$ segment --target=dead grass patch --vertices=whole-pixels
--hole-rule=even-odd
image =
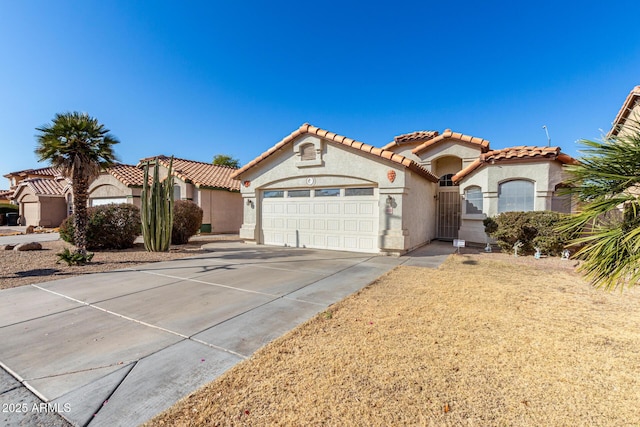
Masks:
[[[526,265],[484,254],[451,256],[439,270],[400,266],[360,292],[331,307],[329,313],[322,314],[258,351],[252,358],[234,367],[215,381],[187,397],[146,425],[152,426],[255,425],[475,425],[640,425],[640,329],[640,292],[606,293],[592,288],[568,269],[539,268],[542,264]]]

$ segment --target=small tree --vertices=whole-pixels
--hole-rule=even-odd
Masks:
[[[213,161],[213,165],[226,166],[227,166],[238,169],[240,166],[239,160],[232,157],[228,155],[223,154],[219,154],[214,156]]]
[[[38,145],[35,152],[40,161],[49,160],[54,167],[58,167],[66,177],[71,179],[74,205],[75,221],[75,241],[79,260],[87,257],[87,239],[86,235],[88,224],[87,202],[89,185],[99,174],[101,170],[110,166],[117,160],[112,147],[119,142],[98,120],[85,113],[73,112],[74,113],[56,114],[51,124],[47,124],[35,129],[39,132],[37,136]]]

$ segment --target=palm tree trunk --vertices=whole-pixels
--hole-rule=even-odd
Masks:
[[[75,218],[74,222],[75,232],[75,238],[76,252],[84,256],[87,254],[87,239],[88,217],[87,198],[88,200],[88,184],[86,178],[82,177],[74,178],[73,187],[72,186]]]

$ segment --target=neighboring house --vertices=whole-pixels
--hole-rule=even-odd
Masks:
[[[68,186],[68,182],[61,175],[58,169],[51,167],[21,170],[4,175],[9,181],[11,194],[10,201],[19,206],[20,221],[21,225],[27,225],[53,227],[58,226],[66,216],[66,207],[65,192]]]
[[[96,206],[114,203],[124,203],[133,204],[138,207],[141,207],[140,196],[143,185],[143,170],[135,166],[123,164],[117,164],[104,171],[90,184],[89,191],[89,206]]]
[[[502,212],[518,210],[549,210],[570,211],[570,202],[557,194],[564,177],[562,166],[575,161],[555,147],[517,147],[491,151],[487,140],[446,130],[441,134],[436,131],[422,131],[401,135],[381,149],[305,124],[235,173],[234,177],[243,181],[241,190],[244,200],[244,221],[239,233],[242,238],[256,243],[365,252],[400,254],[436,239],[461,239],[484,244],[488,240],[481,220]]]
[[[31,226],[56,227],[60,225],[67,215],[67,204],[66,195],[70,190],[70,181],[59,175],[54,178],[28,178],[20,180],[18,184],[14,189],[13,200],[19,206],[20,225]]]
[[[13,191],[11,190],[0,190],[0,203],[9,203],[12,199]]]
[[[238,169],[178,158],[174,158],[172,167],[174,179],[174,200],[190,200],[197,204],[203,211],[203,219],[201,231],[208,233],[237,233],[242,223],[242,197],[240,193],[240,182],[230,177]],[[159,176],[163,179],[167,177],[170,160],[168,156],[157,156],[160,169]],[[154,166],[156,156],[140,160],[137,168],[141,168],[149,160],[150,166]]]
[[[237,169],[182,159],[174,159],[173,166],[174,184],[174,200],[192,200],[203,209],[203,223],[200,231],[218,233],[237,233],[242,222],[242,200],[239,181],[231,179],[231,174]],[[20,206],[20,213],[23,225],[58,226],[72,211],[72,195],[70,183],[64,180],[54,167],[14,172],[4,176],[10,180],[14,194],[12,200]],[[118,164],[102,172],[99,177],[90,184],[88,206],[95,206],[113,203],[129,203],[140,207],[144,175],[142,165],[147,160],[155,163],[155,158],[141,160],[138,166]],[[170,159],[165,156],[159,156],[160,176],[166,179]]]

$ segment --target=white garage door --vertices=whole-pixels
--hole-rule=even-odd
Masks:
[[[378,200],[375,189],[371,188],[331,188],[306,190],[275,190],[263,192],[262,207],[262,224],[264,244],[376,253],[378,252]]]

